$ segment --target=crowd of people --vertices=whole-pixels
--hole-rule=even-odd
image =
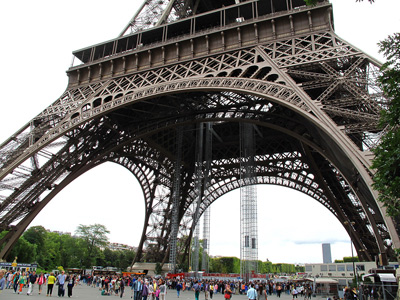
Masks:
[[[267,300],[268,296],[274,294],[278,297],[283,293],[291,294],[296,299],[298,295],[306,299],[311,299],[312,289],[310,285],[300,286],[294,283],[276,283],[272,281],[263,282],[259,281],[244,283],[230,281],[214,280],[176,279],[165,280],[161,278],[130,276],[122,278],[119,276],[115,275],[113,276],[95,276],[87,278],[88,284],[101,290],[102,294],[111,295],[122,295],[125,286],[129,286],[131,291],[131,297],[134,300],[165,300],[166,296],[167,290],[175,290],[178,298],[180,297],[181,293],[187,290],[194,290],[195,300],[199,300],[200,293],[204,293],[204,300],[212,300],[214,295],[219,293],[224,295],[224,299],[229,299],[235,294],[247,295],[250,300]],[[123,288],[121,292],[121,285]]]
[[[65,293],[65,288],[67,288],[67,296],[71,298],[73,288],[79,281],[80,276],[73,274],[67,274],[63,271],[55,276],[54,272],[37,274],[36,271],[12,271],[0,270],[0,292],[4,289],[13,289],[15,294],[22,294],[24,289],[26,289],[26,294],[31,295],[37,292],[39,295],[45,293],[47,297],[52,297],[54,285],[57,285],[57,295],[60,297],[64,297]]]
[[[213,280],[204,280],[196,282],[192,280],[182,282],[173,280],[170,283],[170,288],[174,289],[176,285],[190,288],[194,287],[205,294],[205,299],[212,299],[213,295],[220,293],[226,297],[226,291],[232,295],[237,294],[244,295],[248,295],[249,290],[252,289],[251,285],[253,284],[253,289],[251,293],[257,292],[257,300],[262,299],[267,299],[268,295],[275,295],[279,298],[282,293],[292,294],[294,299],[299,295],[306,299],[310,299],[312,294],[312,288],[309,284],[305,286],[291,282],[275,282],[271,280],[264,281],[244,282],[231,281]],[[248,298],[252,300],[256,298]]]
[[[165,300],[165,296],[167,291],[167,286],[166,281],[161,278],[157,279],[150,277],[124,276],[120,275],[97,275],[91,276],[83,276],[82,281],[86,284],[100,290],[101,295],[118,295],[122,298],[128,288],[129,290],[131,298],[137,300]]]
[[[263,281],[245,282],[217,280],[210,280],[206,279],[202,280],[178,278],[168,279],[164,279],[160,277],[142,276],[124,276],[120,274],[96,275],[88,275],[66,274],[63,270],[60,274],[48,273],[42,273],[38,274],[34,271],[30,272],[12,271],[0,270],[0,291],[4,289],[13,289],[15,293],[22,294],[25,287],[27,295],[32,295],[33,293],[44,294],[49,297],[52,297],[54,285],[56,285],[57,293],[58,297],[64,297],[65,293],[65,289],[67,289],[67,296],[71,297],[74,286],[78,284],[85,284],[97,289],[103,296],[115,295],[121,298],[128,292],[133,300],[166,300],[167,290],[175,290],[178,299],[182,292],[189,290],[193,291],[195,300],[200,300],[200,293],[204,294],[201,299],[208,300],[212,300],[214,295],[218,294],[222,294],[226,300],[230,300],[234,294],[246,295],[249,300],[268,300],[268,296],[275,294],[279,299],[282,293],[290,294],[293,298],[311,299],[313,291],[311,285],[302,285],[291,282],[275,282],[271,280]],[[345,299],[351,299],[348,295]]]
[[[123,276],[119,274],[113,275],[90,275],[79,277],[80,281],[87,285],[99,290],[101,294],[105,296],[110,295],[120,296],[122,298],[125,293],[129,293],[130,298],[134,300],[166,300],[166,295],[168,290],[174,290],[179,299],[181,293],[190,290],[194,292],[195,300],[200,300],[200,293],[204,293],[204,300],[212,300],[215,294],[223,294],[226,299],[230,299],[234,294],[248,295],[249,291],[256,294],[257,298],[248,298],[252,300],[267,300],[268,296],[274,294],[278,297],[283,293],[292,294],[294,299],[301,296],[305,299],[311,299],[312,288],[308,285],[299,289],[299,286],[293,283],[276,283],[272,281],[263,282],[259,281],[252,283],[241,283],[232,281],[212,280],[201,280],[177,278],[169,279],[164,279],[160,277],[142,276],[137,276],[133,275],[127,276]]]

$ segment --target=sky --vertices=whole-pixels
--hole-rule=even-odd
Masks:
[[[0,101],[1,105],[0,126],[0,142],[5,140],[59,97],[66,88],[68,80],[65,72],[71,65],[73,51],[117,37],[135,13],[142,1],[138,0],[116,0],[112,1],[98,0],[22,0],[18,1],[2,1],[0,12],[0,56],[2,60],[0,70]],[[110,232],[109,241],[137,246],[140,240],[144,217],[144,205],[143,196],[138,182],[130,172],[118,165],[107,163],[84,174],[68,186],[47,205],[30,226],[41,225],[48,229],[74,233],[79,224],[88,225],[98,223],[105,225]],[[322,243],[331,243],[332,260],[351,255],[350,239],[339,221],[325,208],[313,199],[299,192],[286,188],[265,185],[257,187],[258,203],[259,259],[273,262],[302,263],[322,263]],[[340,37],[383,63],[384,59],[378,52],[377,42],[400,30],[400,0],[378,0],[373,4],[351,0],[332,0],[335,30]],[[211,230],[210,255],[240,256],[239,191],[233,191],[218,199],[211,207]]]

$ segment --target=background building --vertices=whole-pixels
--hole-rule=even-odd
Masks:
[[[331,251],[331,247],[330,243],[323,243],[322,246],[323,262],[324,263],[332,263]]]
[[[338,286],[341,291],[345,286],[351,286],[352,282],[356,278],[357,281],[364,275],[371,273],[371,271],[377,267],[375,262],[355,262],[354,266],[356,271],[355,273],[353,267],[353,262],[348,262],[344,263],[310,264],[305,264],[305,272],[309,278],[328,278],[333,279],[338,281]],[[391,269],[396,269],[400,266],[398,262],[390,262],[388,267],[386,268]]]

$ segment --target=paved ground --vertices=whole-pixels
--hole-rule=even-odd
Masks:
[[[70,298],[76,299],[89,300],[110,298],[111,299],[119,299],[115,296],[101,296],[100,291],[96,288],[89,287],[85,285],[78,285],[73,290],[73,296]],[[45,294],[38,295],[38,287],[35,285],[34,294],[30,296],[27,296],[27,288],[24,288],[22,294],[14,294],[14,291],[11,289],[4,290],[0,295],[0,299],[11,300],[23,299],[28,297],[32,300],[44,299],[44,298],[48,299]],[[194,300],[194,292],[190,291],[181,292],[179,300]],[[292,296],[286,294],[282,294],[280,299],[274,295],[268,297],[268,300],[292,300]],[[166,300],[177,300],[178,298],[175,290],[168,290]],[[243,295],[233,295],[232,300],[247,300],[247,298]],[[130,299],[131,295],[131,290],[127,289],[125,294],[121,299]],[[225,300],[222,294],[214,295],[213,300]],[[57,298],[57,288],[55,285],[53,293],[52,298]],[[325,299],[327,298],[316,297],[315,299],[313,296],[312,300],[318,300]],[[204,300],[204,293],[201,293],[199,299]],[[299,297],[298,300],[302,300],[304,299]],[[64,298],[68,298],[66,293]],[[47,291],[47,285],[44,290]]]

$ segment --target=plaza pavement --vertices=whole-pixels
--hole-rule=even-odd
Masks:
[[[24,288],[22,294],[14,294],[13,289],[7,289],[0,293],[0,300],[10,300],[27,299],[33,300],[58,298],[57,293],[58,288],[54,286],[52,297],[46,297],[47,286],[44,287],[41,295],[38,295],[38,286],[35,285],[33,295],[28,296],[26,293],[28,289]],[[101,296],[99,289],[90,287],[82,284],[75,287],[74,286],[72,299],[90,300],[99,299],[121,299],[118,294],[118,297],[114,295],[110,296]],[[167,295],[165,300],[194,300],[194,291],[182,291],[179,298],[177,296],[176,290],[168,290]],[[268,300],[291,300],[294,298],[290,295],[282,294],[280,298],[275,295],[268,296]],[[125,295],[121,298],[123,299],[131,299],[131,290],[129,286],[125,291]],[[247,297],[243,295],[233,295],[232,300],[247,300]],[[213,300],[225,300],[223,296],[219,293],[213,296]],[[199,300],[204,300],[204,293],[200,293]],[[312,300],[318,300],[325,299],[327,298],[313,297]],[[66,289],[64,298],[68,298]],[[297,300],[303,300],[305,299],[299,296]]]

